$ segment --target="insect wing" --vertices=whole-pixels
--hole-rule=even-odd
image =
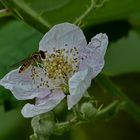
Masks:
[[[27,59],[24,59],[10,66],[10,68],[15,68],[22,65],[26,60],[27,62]]]

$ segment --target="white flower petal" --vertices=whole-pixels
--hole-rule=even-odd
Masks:
[[[106,34],[99,33],[101,34],[98,34],[94,37],[91,39],[91,41],[85,49],[84,47],[83,54],[81,55],[86,56],[87,56],[82,62],[80,65],[80,69],[86,69],[84,68],[89,67],[93,68],[93,72],[92,77],[93,78],[101,71],[104,65],[104,56],[107,48],[108,42],[108,38]]]
[[[4,86],[5,88],[10,90],[12,92],[16,99],[21,100],[29,99],[33,99],[35,97],[43,97],[47,96],[50,92],[46,87],[41,88],[37,88],[37,86],[31,78],[30,75],[31,77],[31,68],[26,69],[23,73],[18,73],[19,69],[14,70],[10,72],[4,77],[0,81],[0,85]],[[37,81],[35,82],[39,82],[41,81]]]
[[[91,79],[92,69],[90,68],[88,68],[82,71],[80,71],[76,73],[70,78],[69,83],[69,87],[70,95],[67,96],[68,100],[68,109],[71,109],[82,97],[83,96],[90,85],[91,83]]]
[[[67,48],[69,49],[75,47],[79,47],[81,43],[82,44],[85,44],[86,47],[87,43],[84,35],[81,29],[73,24],[67,23],[61,23],[63,24],[58,24],[54,26],[51,30],[46,33],[42,39],[39,44],[39,50],[46,51],[50,52],[51,54],[54,48],[57,49],[65,49],[63,48],[67,49]]]
[[[29,118],[29,117],[33,117],[40,114],[45,113],[51,110],[57,106],[65,96],[63,92],[59,91],[54,91],[54,92],[50,94],[44,98],[40,99],[37,100],[37,104],[36,105],[30,104],[26,104],[23,108],[21,112],[22,113],[24,117]]]

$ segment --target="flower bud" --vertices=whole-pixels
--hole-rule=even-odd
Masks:
[[[89,102],[87,103],[83,103],[81,106],[81,110],[80,110],[82,114],[82,118],[87,120],[92,118],[93,116],[94,118],[94,114],[95,115],[97,110],[96,109],[93,105],[93,104]]]
[[[37,136],[33,134],[34,135],[30,135],[30,140],[38,140]]]
[[[55,126],[54,117],[52,114],[44,114],[46,115],[42,115],[34,117],[31,122],[35,135],[36,134],[39,136],[44,136],[42,137],[47,136],[48,136],[52,134],[54,130]]]

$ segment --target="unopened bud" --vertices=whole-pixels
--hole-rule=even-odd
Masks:
[[[39,136],[48,136],[52,134],[54,130],[55,126],[55,124],[52,114],[47,114],[45,115],[37,116],[32,119],[31,123],[35,134],[37,134]]]
[[[97,110],[96,109],[93,105],[93,104],[89,102],[87,103],[83,103],[81,106],[81,108],[82,118],[87,120],[91,118],[95,115]]]

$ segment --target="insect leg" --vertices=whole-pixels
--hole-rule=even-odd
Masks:
[[[32,67],[31,70],[31,75],[32,79],[34,82],[35,85],[35,78],[36,74],[35,67],[34,66],[30,66]]]

